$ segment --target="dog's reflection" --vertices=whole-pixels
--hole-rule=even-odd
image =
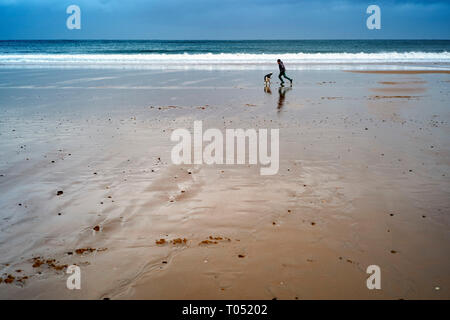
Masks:
[[[278,104],[277,109],[280,111],[284,105],[285,101],[285,97],[286,93],[292,89],[291,87],[287,87],[287,88],[283,86],[280,86],[278,90],[279,96]]]
[[[264,90],[264,92],[268,94],[272,94],[272,92],[270,86],[271,85],[265,85]]]

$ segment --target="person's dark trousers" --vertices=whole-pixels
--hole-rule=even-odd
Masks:
[[[282,76],[287,79],[291,82],[292,82],[292,79],[286,76],[285,72],[280,72],[279,76],[278,76],[281,82],[281,83],[285,83],[284,82],[282,78]]]

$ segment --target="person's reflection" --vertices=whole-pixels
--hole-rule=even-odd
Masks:
[[[265,85],[264,90],[264,92],[268,94],[272,94],[271,90],[270,85]]]
[[[283,86],[280,86],[278,90],[279,95],[278,106],[277,108],[280,112],[285,102],[285,98],[286,92],[292,89],[292,88],[289,87],[287,88]]]

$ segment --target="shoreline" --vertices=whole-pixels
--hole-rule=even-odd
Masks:
[[[450,70],[346,70],[346,72],[360,73],[373,74],[450,74]]]

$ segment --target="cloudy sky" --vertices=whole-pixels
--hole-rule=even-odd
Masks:
[[[353,0],[113,0],[0,0],[0,39],[378,39],[450,39],[450,0],[375,0],[371,1]],[[81,8],[81,30],[67,30],[66,25],[66,8],[73,3]],[[366,8],[373,3],[381,8],[381,30],[368,30],[366,26]]]

